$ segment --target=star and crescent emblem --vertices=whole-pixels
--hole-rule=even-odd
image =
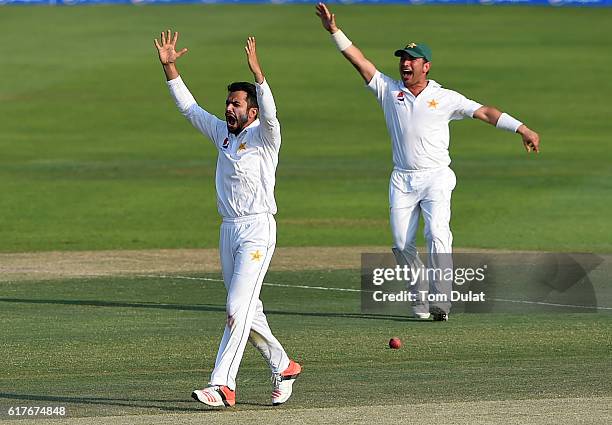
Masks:
[[[405,48],[413,48],[417,47],[417,44],[413,43],[412,41],[411,43],[407,44]]]
[[[439,103],[434,99],[433,99],[429,101],[428,100],[428,104],[429,108],[436,109]]]
[[[242,144],[241,142],[237,150],[239,152],[245,150],[246,150],[246,144],[244,141]]]

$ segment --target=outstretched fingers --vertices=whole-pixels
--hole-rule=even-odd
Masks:
[[[324,3],[319,2],[316,6],[316,12],[317,16],[322,17],[330,14],[327,8]]]
[[[245,48],[247,52],[247,53],[251,54],[255,52],[256,50],[256,44],[255,37],[249,36],[247,39],[247,44]]]
[[[319,3],[316,7],[317,12],[316,13],[319,17],[328,21],[330,21],[331,20],[333,15],[331,13],[325,4],[321,3]]]
[[[336,31],[335,14],[331,13],[330,11],[324,3],[318,3],[316,7],[316,14],[321,20],[321,22],[324,28],[331,33]]]
[[[245,49],[247,60],[248,65],[255,78],[256,82],[261,84],[265,80],[257,57],[256,46],[256,38],[250,35],[247,39]]]
[[[181,49],[176,55],[178,59],[180,57],[184,54],[188,52],[188,49],[186,48]]]
[[[246,54],[249,59],[249,61],[255,57],[256,57],[256,44],[255,37],[249,36],[246,43],[245,50]]]
[[[155,38],[154,43],[158,51],[160,61],[164,66],[175,62],[179,58],[189,51],[187,48],[183,48],[177,52],[176,47],[179,36],[179,32],[173,32],[170,28],[161,32],[159,39]]]

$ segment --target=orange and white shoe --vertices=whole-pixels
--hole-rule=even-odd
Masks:
[[[272,384],[273,388],[272,393],[272,404],[276,406],[285,403],[290,397],[292,393],[292,386],[294,382],[300,374],[302,369],[300,365],[291,359],[289,366],[281,373],[272,375]]]
[[[194,400],[201,402],[209,406],[216,407],[229,407],[235,405],[235,392],[226,386],[210,386],[200,390],[194,390],[191,395]]]

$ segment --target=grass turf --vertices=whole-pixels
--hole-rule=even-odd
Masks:
[[[304,364],[304,373],[296,385],[295,395],[285,408],[404,404],[408,397],[411,403],[605,396],[612,394],[610,361],[611,314],[454,314],[449,323],[415,322],[400,316],[375,316],[360,313],[358,293],[307,290],[294,288],[264,287],[263,298],[271,326],[290,354]],[[205,409],[189,399],[191,389],[205,384],[212,367],[225,318],[224,308],[225,294],[221,283],[175,279],[120,277],[32,282],[0,283],[1,356],[4,370],[0,378],[0,406],[33,405],[68,406],[70,416],[93,416],[196,412]],[[249,345],[238,376],[238,410],[264,409],[269,403],[269,374],[261,356]],[[359,272],[342,269],[338,271],[270,272],[266,282],[349,288],[359,288]],[[399,336],[405,343],[401,350],[389,350],[386,345],[390,336]],[[372,400],[372,394],[385,395]]]
[[[387,182],[391,167],[389,142],[380,110],[356,74],[334,48],[309,5],[190,5],[186,6],[1,7],[3,67],[11,71],[0,83],[2,130],[0,135],[1,251],[208,247],[216,245],[218,222],[214,191],[215,150],[179,116],[167,92],[151,39],[167,26],[182,32],[180,45],[191,48],[179,67],[201,104],[220,115],[228,81],[250,79],[242,48],[246,35],[257,35],[262,64],[276,96],[284,140],[278,172],[279,245],[389,245],[387,217]],[[610,150],[607,138],[612,131],[608,104],[612,89],[609,77],[611,33],[607,29],[612,13],[610,8],[337,6],[333,7],[344,30],[385,73],[396,75],[396,61],[390,52],[410,40],[426,40],[435,52],[432,78],[479,101],[500,106],[542,133],[543,151],[537,158],[524,155],[519,138],[475,122],[452,123],[451,151],[459,183],[454,195],[453,228],[457,246],[610,252]]]

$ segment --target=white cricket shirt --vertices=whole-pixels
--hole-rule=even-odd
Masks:
[[[482,105],[454,91],[443,88],[435,81],[429,80],[426,88],[416,97],[406,88],[401,80],[395,80],[377,71],[367,86],[375,95],[383,110],[387,128],[391,138],[394,169],[400,170],[424,170],[448,166],[451,162],[448,149],[449,145],[449,121],[471,117]]]
[[[261,84],[256,83],[259,117],[238,135],[229,133],[225,122],[201,108],[197,103],[180,77],[167,82],[171,93],[180,111],[191,123],[196,128],[213,142],[218,151],[216,171],[216,181],[217,201],[219,214],[225,218],[233,218],[262,213],[276,214],[277,209],[274,195],[275,175],[281,141],[280,124],[276,116],[276,108],[270,88],[266,81]]]

